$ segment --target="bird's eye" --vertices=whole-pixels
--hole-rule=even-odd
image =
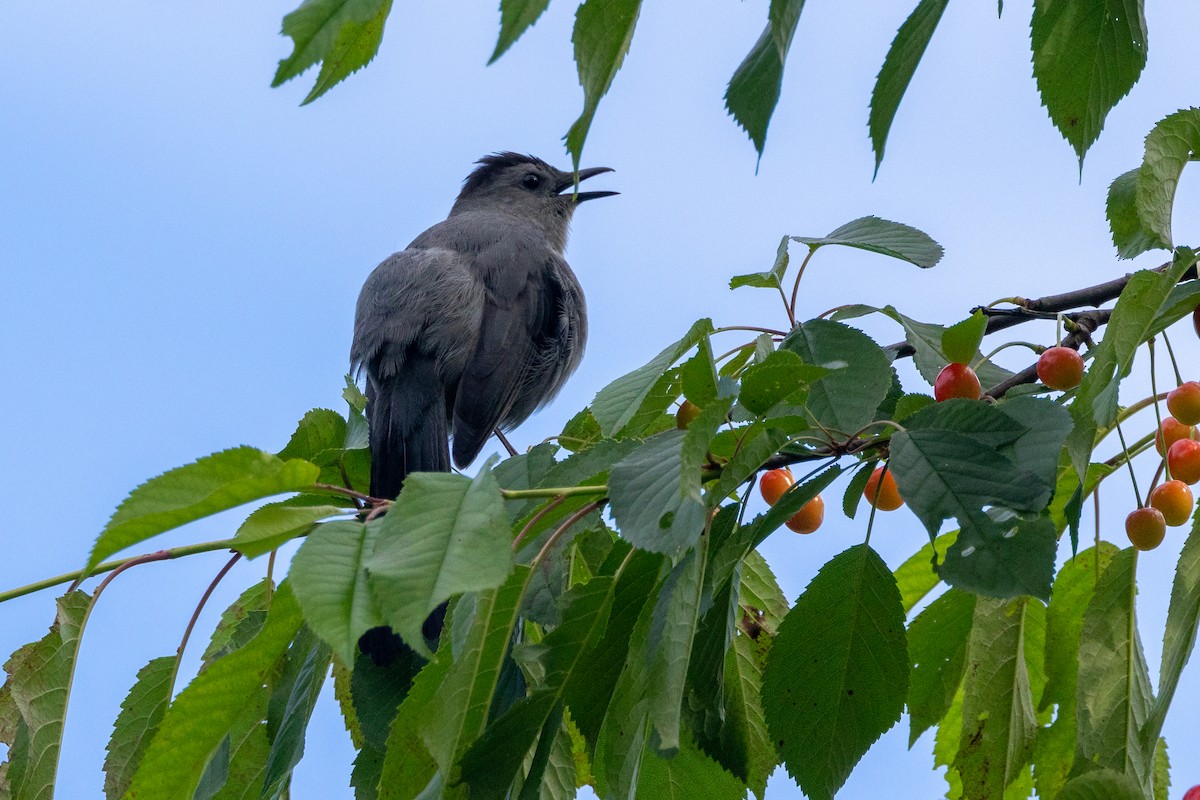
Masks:
[[[534,173],[528,173],[523,177],[521,182],[523,187],[530,190],[535,190],[541,185],[541,177]]]

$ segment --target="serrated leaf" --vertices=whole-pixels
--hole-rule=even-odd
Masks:
[[[7,753],[7,781],[12,800],[49,800],[55,795],[55,784],[68,698],[80,638],[92,597],[81,591],[71,591],[57,598],[55,619],[45,637],[17,649],[3,665],[8,677],[3,688],[16,712],[16,730]]]
[[[726,108],[751,139],[761,159],[768,126],[780,95],[784,65],[805,0],[771,0],[768,24],[758,40],[732,76],[725,94]]]
[[[452,662],[448,658],[430,663],[417,675],[411,689],[397,710],[391,724],[383,753],[378,782],[378,800],[410,800],[426,788],[437,771],[437,765],[420,734],[421,723],[428,715]]]
[[[1079,641],[1084,619],[1084,614],[1093,596],[1098,579],[1119,549],[1110,543],[1102,541],[1099,546],[1082,551],[1063,566],[1055,581],[1047,613],[1046,664],[1047,683],[1039,705],[1040,710],[1057,703],[1060,708],[1069,703],[1073,708],[1077,682]]]
[[[1077,152],[1081,169],[1085,153],[1099,136],[1108,113],[1135,84],[1146,63],[1147,31],[1140,0],[1045,0],[1035,5],[1031,26],[1034,74],[1042,100],[1053,123]]]
[[[613,436],[624,427],[636,413],[651,390],[666,370],[689,350],[713,331],[711,320],[703,319],[695,323],[683,338],[663,350],[648,363],[614,381],[598,392],[591,406],[592,412],[605,436]]]
[[[929,728],[937,724],[947,713],[962,681],[968,642],[976,601],[974,595],[951,588],[935,600],[910,623],[906,636],[910,665],[910,674],[907,703],[910,720],[909,748]]]
[[[1037,728],[1024,653],[1024,633],[1027,598],[1005,601],[982,597],[977,599],[968,648],[960,746],[955,760],[967,798],[999,797],[1018,776],[1031,755]]]
[[[743,372],[739,400],[746,409],[757,416],[765,415],[772,407],[803,391],[805,387],[830,373],[828,368],[805,363],[795,352],[781,349],[769,355],[763,362],[750,366]]]
[[[294,769],[304,754],[305,734],[316,703],[330,669],[331,661],[331,648],[305,629],[297,638],[288,656],[290,666],[296,665],[293,670],[288,670],[288,681],[276,690],[284,700],[282,713],[273,726],[274,730],[262,779],[262,800],[278,800],[285,796]]]
[[[944,254],[943,248],[924,232],[904,224],[867,215],[845,224],[823,237],[810,237],[792,236],[793,240],[806,244],[811,248],[827,245],[841,245],[865,250],[906,261],[922,268],[929,268],[937,264]]]
[[[265,678],[282,656],[302,624],[302,616],[286,580],[274,593],[269,616],[261,631],[245,646],[215,661],[177,696],[167,712],[157,734],[151,742],[125,796],[126,800],[176,800],[180,797],[190,797],[202,775],[204,767],[241,713],[262,691]]]
[[[1078,776],[1066,783],[1055,797],[1059,800],[1145,800],[1137,785],[1122,773],[1107,769],[1097,769]]]
[[[764,797],[767,780],[779,759],[767,728],[761,697],[762,671],[773,636],[762,631],[756,640],[743,633],[737,633],[725,658],[725,722],[720,731],[720,744],[727,758],[732,759],[741,768],[737,773],[760,800]]]
[[[571,127],[566,136],[567,149],[572,155],[574,166],[578,169],[581,152],[600,100],[607,92],[628,51],[641,6],[640,0],[586,0],[578,7],[572,38],[577,69],[585,100],[583,112]]]
[[[391,0],[306,0],[300,7],[284,17],[282,33],[293,39],[294,47],[292,54],[280,62],[272,83],[273,88],[297,76],[320,61],[322,66],[315,85],[303,102],[307,104],[371,61],[378,50],[385,22],[391,7]]]
[[[331,516],[347,513],[345,509],[332,505],[299,506],[271,503],[259,507],[247,518],[237,530],[232,547],[247,558],[253,558],[271,551],[288,541],[304,534],[313,528],[318,521]]]
[[[1134,274],[1118,298],[1100,344],[1091,350],[1093,358],[1069,408],[1075,425],[1067,440],[1067,448],[1077,473],[1081,479],[1085,476],[1098,430],[1114,424],[1117,411],[1116,385],[1130,370],[1136,351],[1146,339],[1160,309],[1195,257],[1180,253],[1174,258],[1170,267],[1163,273],[1140,271]]]
[[[1138,172],[1136,199],[1137,214],[1143,225],[1167,248],[1173,247],[1171,221],[1174,199],[1179,177],[1188,161],[1196,160],[1200,151],[1200,108],[1190,108],[1175,112],[1157,123],[1146,138],[1143,164]]]
[[[843,324],[815,318],[794,328],[781,344],[781,350],[790,350],[800,356],[804,363],[829,368],[829,373],[811,383],[805,407],[820,426],[849,435],[873,420],[877,409],[886,396],[892,384],[890,359],[876,343],[860,331]]]
[[[730,279],[730,290],[745,286],[775,289],[781,287],[783,278],[789,263],[789,256],[788,247],[791,240],[791,236],[783,236],[777,249],[776,258],[771,269],[765,272],[739,275]]]
[[[368,578],[364,565],[371,557],[380,534],[383,519],[367,524],[351,521],[339,521],[320,525],[305,541],[293,559],[289,574],[295,596],[304,614],[306,622],[319,637],[327,643],[345,664],[354,664],[359,638],[369,629],[385,624],[384,618],[368,587]]]
[[[1148,672],[1137,630],[1134,604],[1136,551],[1129,548],[1114,555],[1108,567],[1101,575],[1084,616],[1078,653],[1077,714],[1077,763],[1084,761],[1128,775],[1141,789],[1143,795],[1149,796],[1155,738],[1147,749],[1138,734],[1149,716],[1153,701]]]
[[[114,724],[113,732],[106,747],[104,793],[109,800],[120,798],[126,791],[150,741],[156,733],[170,701],[171,679],[174,673],[176,656],[154,658],[138,672],[135,683],[121,704],[121,710]]]
[[[1165,718],[1175,694],[1181,674],[1195,646],[1200,615],[1200,527],[1194,523],[1192,530],[1185,542],[1176,567],[1164,632],[1158,692],[1141,732],[1143,749],[1159,739]]]
[[[341,450],[344,446],[346,431],[346,421],[342,416],[329,409],[317,408],[309,411],[302,417],[287,444],[276,456],[282,460],[297,458],[311,461],[320,454],[329,450]]]
[[[875,172],[876,176],[883,159],[885,146],[897,109],[946,7],[948,0],[922,0],[898,30],[876,79],[870,103],[869,130],[875,157]]]
[[[764,669],[762,694],[769,732],[778,745],[788,771],[812,800],[831,799],[873,742],[901,718],[908,686],[908,659],[905,642],[903,609],[893,576],[879,556],[865,544],[848,549],[823,566],[781,624]]]
[[[1153,782],[1154,794],[1154,800],[1168,800],[1170,785],[1170,763],[1165,739],[1159,738],[1155,752]]]
[[[234,602],[223,611],[220,619],[201,658],[201,671],[215,660],[243,646],[258,634],[266,620],[270,606],[274,585],[265,579],[244,590]]]
[[[268,496],[300,490],[312,484],[319,476],[319,468],[309,462],[297,459],[286,461],[251,447],[239,447],[216,453],[167,472],[140,485],[119,506],[97,539],[85,567],[87,572],[112,554],[160,533],[194,520]]]
[[[368,584],[384,619],[416,652],[431,656],[421,631],[425,618],[451,596],[462,592],[487,590],[502,585],[513,569],[510,522],[494,475],[485,467],[472,479],[453,474],[415,473],[407,478],[399,499],[381,521],[377,543],[372,554],[362,561],[368,572]]]
[[[624,538],[637,547],[674,556],[680,554],[696,542],[705,528],[706,510],[698,495],[686,487],[681,473],[682,455],[685,433],[681,431],[666,431],[647,440],[632,454],[615,465],[609,479],[609,494],[613,516]],[[697,473],[689,479],[698,487],[700,478]]]
[[[963,691],[961,686],[953,700],[949,710],[936,729],[933,751],[935,768],[946,767],[944,776],[949,787],[944,796],[949,800],[960,800],[963,796],[963,785],[958,770],[953,766],[960,746],[963,723]]]
[[[1145,226],[1138,213],[1137,204],[1137,192],[1139,169],[1132,169],[1115,178],[1108,188],[1106,203],[1106,216],[1108,220],[1113,241],[1120,258],[1128,259],[1150,250],[1160,248],[1165,245]]]
[[[520,651],[513,656],[520,661],[536,661],[544,671],[544,678],[529,696],[521,699],[497,719],[493,720],[482,734],[466,752],[462,760],[462,777],[471,786],[471,797],[502,798],[561,698],[565,687],[570,680],[580,680],[589,670],[584,667],[586,657],[604,633],[612,603],[615,583],[611,577],[602,576],[573,589],[564,596],[563,622],[538,642],[519,645]]]
[[[664,580],[658,596],[647,638],[646,655],[649,665],[647,689],[649,700],[647,712],[655,734],[655,750],[668,755],[680,748],[680,726],[686,679],[692,655],[692,646],[699,627],[704,573],[707,559],[707,539],[702,539],[677,562]]]
[[[422,738],[449,785],[460,781],[460,763],[465,752],[483,731],[498,684],[514,627],[518,620],[521,602],[532,571],[526,566],[518,565],[505,583],[496,589],[480,592],[476,598],[474,612],[461,647],[454,641],[454,659],[438,692],[419,726]]]
[[[940,581],[935,566],[943,561],[948,548],[953,545],[958,535],[958,531],[951,531],[937,537],[931,542],[925,545],[896,569],[894,573],[902,599],[902,604],[906,616]]]
[[[977,310],[968,318],[947,328],[942,335],[942,352],[951,362],[969,364],[976,354],[984,335],[987,323],[987,319],[982,312]]]
[[[520,37],[527,29],[533,26],[548,6],[549,0],[500,0],[501,26],[498,42],[488,64],[495,63]]]
[[[598,423],[592,414],[590,408],[584,408],[568,421],[558,439],[559,443],[566,449],[572,452],[579,452],[600,441],[603,437]],[[498,475],[501,483],[505,488],[529,488],[530,483],[523,487],[510,486]],[[511,459],[509,459],[497,466],[496,471],[499,473]]]
[[[685,742],[674,757],[666,758],[649,749],[642,759],[637,779],[636,796],[658,800],[691,800],[702,797],[706,800],[742,800],[746,793],[746,786],[689,742]]]

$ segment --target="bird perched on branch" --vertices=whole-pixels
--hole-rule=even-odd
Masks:
[[[503,152],[484,157],[465,182],[447,218],[419,235],[406,249],[388,258],[367,277],[357,304],[351,359],[353,369],[366,372],[371,453],[370,495],[395,499],[410,472],[449,471],[452,463],[463,468],[477,456],[495,429],[511,429],[556,395],[581,360],[587,329],[583,290],[563,257],[571,219],[579,202],[617,194],[610,191],[575,192],[576,177],[532,156]],[[578,171],[578,181],[612,170],[602,167]]]

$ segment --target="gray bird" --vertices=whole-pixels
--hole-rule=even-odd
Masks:
[[[586,309],[581,286],[563,257],[570,220],[579,202],[617,194],[609,191],[574,192],[575,177],[531,156],[507,152],[485,156],[466,180],[446,220],[424,231],[404,250],[387,259],[370,274],[358,299],[351,356],[352,368],[366,373],[372,463],[370,494],[376,497],[396,498],[409,472],[450,470],[449,437],[453,438],[453,463],[463,468],[477,456],[494,429],[510,430],[557,394],[582,357],[586,336]],[[580,181],[611,170],[603,167],[578,171]]]

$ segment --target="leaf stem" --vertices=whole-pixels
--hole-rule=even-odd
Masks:
[[[186,627],[177,650],[175,661],[168,683],[168,689],[166,695],[169,699],[173,695],[175,683],[184,651],[200,614],[219,583],[228,573],[241,557],[241,553],[235,553],[232,557],[217,574],[206,589],[199,601]]]
[[[512,543],[512,549],[515,553],[519,549],[521,542],[531,529],[543,518],[565,500],[565,496],[561,495],[554,498],[536,513],[522,528]]]
[[[799,284],[809,262],[818,248],[810,246],[807,254],[803,260],[795,278],[791,295],[790,305],[788,303],[788,312],[789,318],[793,326],[795,326],[795,311],[797,303]]]
[[[232,549],[236,539],[230,538],[172,548],[122,559],[105,562],[90,570],[78,570],[44,579],[0,593],[0,603],[69,582],[82,580],[89,577],[116,570],[125,566],[156,561],[167,560],[207,552]]]
[[[511,500],[531,498],[547,498],[564,497],[578,495],[594,495],[599,494],[606,495],[610,489],[606,484],[590,486],[557,487],[524,489],[500,489],[501,495],[506,499]]]
[[[579,509],[559,525],[547,540],[531,563],[531,567],[535,567],[540,564],[551,548],[565,531],[592,512],[600,508],[606,502],[602,499],[591,502]]]
[[[733,325],[729,326],[724,326],[717,328],[712,331],[713,334],[735,331],[744,331],[761,333],[774,336],[785,337],[787,333],[779,330],[765,327],[745,325]]]

